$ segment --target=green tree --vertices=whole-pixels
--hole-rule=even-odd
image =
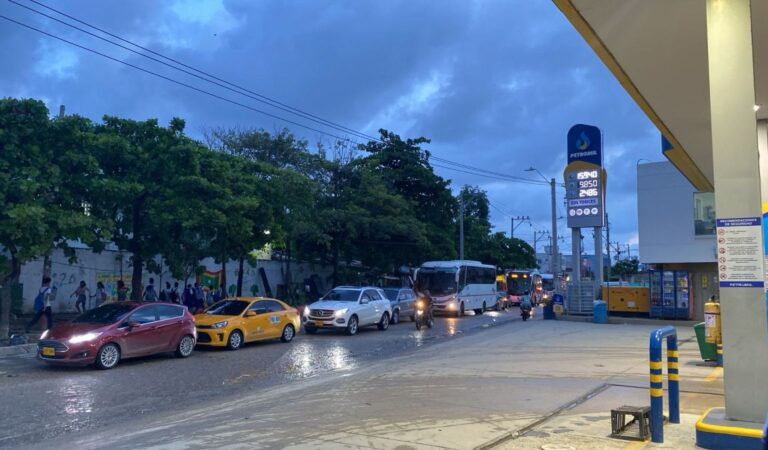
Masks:
[[[74,255],[69,246],[69,240],[79,240],[98,248],[101,239],[107,237],[105,223],[94,212],[89,201],[93,192],[98,189],[100,180],[99,167],[86,151],[92,135],[91,123],[81,118],[73,117],[52,122],[48,116],[48,110],[41,101],[8,99],[0,100],[0,212],[0,243],[8,268],[2,279],[2,285],[10,287],[18,282],[22,264],[45,254],[54,246],[64,249],[70,256]],[[0,305],[0,336],[7,336],[9,329],[10,289],[4,289]]]
[[[204,232],[188,231],[203,228],[202,224],[210,219],[210,184],[201,174],[201,159],[204,149],[183,134],[184,120],[174,118],[168,128],[159,126],[157,120],[138,121],[105,116],[104,123],[96,128],[95,153],[105,180],[96,203],[111,212],[114,223],[114,242],[122,249],[132,253],[132,299],[140,299],[142,292],[142,274],[145,266],[155,273],[160,270],[154,257],[162,252],[169,240],[187,238],[191,251],[205,248],[212,236]],[[186,235],[178,230],[187,230]]]
[[[637,258],[633,257],[634,258],[617,261],[612,268],[611,271],[612,274],[619,275],[621,279],[625,278],[638,273],[639,271],[639,261]]]
[[[402,197],[411,207],[413,216],[426,226],[426,241],[424,245],[410,246],[401,263],[418,264],[428,259],[450,259],[456,257],[456,223],[458,211],[458,203],[451,193],[450,182],[435,174],[433,168],[429,163],[430,153],[420,147],[430,142],[428,138],[405,139],[385,129],[380,129],[380,141],[372,141],[358,147],[369,154],[365,159],[367,165],[377,172],[388,186],[389,191]]]

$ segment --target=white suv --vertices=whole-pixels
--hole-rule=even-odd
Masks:
[[[381,331],[388,329],[392,312],[390,302],[381,289],[374,287],[361,287],[341,286],[333,289],[316,302],[309,305],[305,308],[302,316],[305,331],[310,334],[316,333],[318,329],[344,329],[348,335],[355,335],[361,326],[377,325]]]

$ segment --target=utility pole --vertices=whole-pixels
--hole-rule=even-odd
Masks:
[[[558,235],[557,224],[556,197],[556,182],[555,178],[551,178],[550,182],[551,192],[551,200],[552,242],[550,249],[551,253],[550,262],[550,271],[555,277],[559,269]]]
[[[611,263],[610,240],[610,223],[608,219],[608,215],[606,212],[605,216],[606,228],[606,252],[608,260],[607,262],[606,279],[609,283],[611,276]]]
[[[514,232],[517,227],[515,226],[515,222],[516,220],[520,222],[517,226],[519,226],[526,221],[530,221],[530,217],[528,216],[518,216],[516,217],[511,217],[511,229],[510,238],[514,238]]]
[[[545,239],[543,238],[549,234],[549,232],[547,231],[544,230],[540,231],[534,231],[534,250],[536,255],[537,253],[537,244],[540,240]]]
[[[464,259],[464,201],[463,196],[460,196],[460,213],[459,222],[460,226],[459,247],[459,259],[462,260]]]

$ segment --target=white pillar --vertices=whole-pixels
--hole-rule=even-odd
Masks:
[[[710,87],[711,122],[717,218],[761,217],[761,189],[758,152],[756,118],[753,107],[755,99],[750,0],[707,0],[707,31]],[[726,415],[733,420],[764,422],[768,398],[768,391],[765,387],[765,376],[768,372],[768,342],[764,290],[759,288],[720,288],[722,315],[724,355],[724,375]]]

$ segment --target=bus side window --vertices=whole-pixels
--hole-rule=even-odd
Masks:
[[[461,267],[458,273],[458,284],[457,282],[458,288],[457,293],[461,293],[464,289],[466,287],[467,281],[466,282],[467,274],[467,267]]]

